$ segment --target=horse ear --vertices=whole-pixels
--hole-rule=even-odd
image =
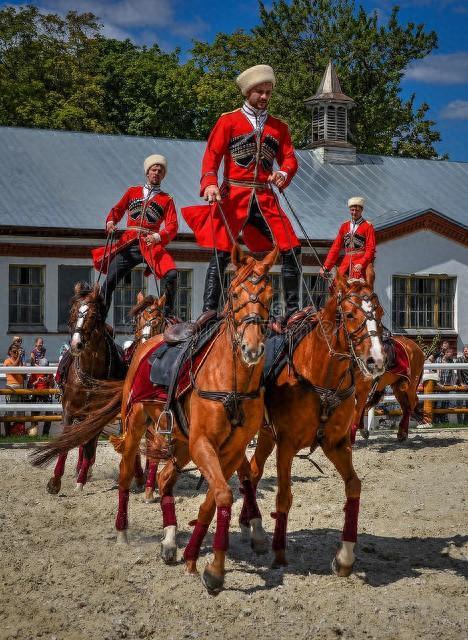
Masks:
[[[136,298],[137,304],[141,304],[145,298],[145,297],[141,291],[139,291]]]
[[[79,295],[81,293],[82,287],[82,283],[80,282],[76,282],[74,286],[74,293],[75,295]]]
[[[163,294],[158,300],[157,304],[160,309],[163,309],[165,305],[166,299],[166,294]]]
[[[262,263],[266,270],[270,270],[271,268],[276,262],[279,252],[278,247],[275,245],[272,250],[272,251],[267,254],[263,260]]]
[[[244,253],[241,248],[237,243],[235,243],[232,248],[231,253],[231,261],[235,266],[237,269],[244,262],[245,258]]]
[[[101,292],[101,288],[99,283],[95,283],[93,287],[93,291],[94,295],[99,296]]]

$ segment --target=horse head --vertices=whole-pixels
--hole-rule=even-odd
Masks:
[[[268,276],[269,271],[275,262],[278,254],[276,246],[263,260],[257,260],[253,257],[244,255],[238,244],[233,246],[231,260],[236,269],[228,291],[228,298],[225,310],[226,316],[234,334],[234,341],[240,348],[242,358],[247,365],[254,365],[258,363],[264,352],[266,331],[273,292]]]
[[[336,316],[339,328],[342,328],[351,354],[364,375],[368,377],[377,378],[385,372],[385,354],[381,339],[383,310],[372,286],[363,279],[347,280],[338,273],[334,283],[334,302],[336,306]]]
[[[71,301],[71,308],[69,322],[69,326],[71,334],[70,349],[72,355],[77,356],[83,351],[94,334],[103,333],[105,328],[105,309],[104,302],[98,283],[92,288],[88,285],[80,282],[75,285],[74,290],[75,294]]]
[[[137,304],[131,310],[129,314],[133,319],[135,327],[135,340],[144,342],[155,335],[162,333],[166,323],[166,319],[164,315],[165,294],[158,299],[151,295],[145,297],[140,291],[137,296]]]

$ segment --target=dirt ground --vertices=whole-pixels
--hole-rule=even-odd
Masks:
[[[27,461],[28,450],[0,448],[2,507],[0,517],[1,569],[0,580],[0,638],[64,640],[170,639],[328,639],[341,638],[372,639],[458,639],[467,637],[467,516],[466,509],[468,432],[454,431],[442,433],[414,433],[406,445],[396,445],[395,436],[374,436],[367,447],[361,439],[355,450],[355,466],[363,482],[362,503],[355,575],[345,580],[331,575],[330,562],[338,545],[343,521],[343,483],[321,453],[314,455],[326,474],[322,477],[309,461],[297,457],[293,469],[294,502],[289,521],[289,566],[283,570],[270,569],[272,555],[258,557],[241,541],[237,522],[240,506],[237,482],[233,482],[235,504],[225,591],[215,598],[208,596],[199,579],[184,575],[182,564],[167,567],[158,556],[162,528],[159,504],[144,505],[141,494],[130,495],[130,546],[116,546],[113,525],[117,503],[115,485],[118,457],[109,446],[99,446],[94,476],[82,495],[76,495],[70,463],[59,496],[48,495],[44,489],[50,471],[34,469]],[[198,472],[189,470],[179,481],[176,504],[180,530],[178,538],[180,551],[189,538],[189,521],[195,517],[203,495],[196,490]],[[274,460],[269,463],[260,491],[260,503],[267,531],[272,533],[275,490]],[[202,551],[199,567],[203,567],[210,553],[211,535]]]

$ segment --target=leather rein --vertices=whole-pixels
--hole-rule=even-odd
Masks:
[[[236,306],[235,302],[239,296],[236,290],[230,290],[228,298],[228,312],[226,316],[227,325],[231,327],[231,334],[234,353],[238,350],[241,344],[246,327],[250,324],[257,324],[262,326],[264,334],[267,327],[269,312],[269,307],[263,301],[261,297],[269,283],[268,273],[258,274],[254,272],[237,285],[248,294],[248,299]],[[234,389],[228,392],[203,390],[198,387],[191,370],[191,381],[194,391],[202,398],[222,403],[226,412],[227,417],[233,427],[241,426],[246,418],[242,405],[243,400],[255,399],[260,396],[261,385],[255,390],[248,392],[238,392],[237,387],[237,376],[236,361],[234,357]],[[258,304],[266,313],[265,318],[259,313],[252,312],[239,319],[235,318],[247,305],[253,303]],[[258,291],[253,292],[245,285],[248,281],[255,286],[262,285]]]

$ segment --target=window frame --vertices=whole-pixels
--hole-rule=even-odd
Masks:
[[[45,325],[45,304],[46,282],[46,265],[42,264],[33,264],[11,263],[8,266],[8,333],[35,333],[39,331],[44,333],[47,331]],[[29,308],[33,306],[39,306],[40,314],[40,321],[36,323],[30,322],[24,323],[11,321],[11,307],[10,296],[12,287],[20,288],[33,287],[31,286],[40,287],[40,298],[39,305],[19,305]],[[19,269],[39,269],[41,274],[41,280],[39,284],[32,284],[24,285],[12,283],[11,278],[12,269]]]
[[[62,263],[57,265],[57,333],[69,333],[68,321],[68,317],[63,323],[60,318],[60,301],[61,297],[60,286],[60,275],[61,269],[65,268],[82,269],[88,269],[89,273],[89,277],[86,281],[90,286],[90,287],[94,286],[95,271],[92,265],[82,264],[72,264]],[[73,293],[71,293],[70,298],[72,297]]]
[[[185,319],[187,321],[191,321],[193,310],[193,285],[194,281],[193,274],[193,269],[189,268],[177,268],[177,288],[175,304],[175,315],[180,318],[184,320],[180,314],[180,295],[181,291],[187,291],[189,294],[187,298],[188,302],[188,313]],[[189,276],[189,285],[182,286],[180,283],[181,279],[181,273],[187,273]]]
[[[148,295],[147,291],[148,289],[148,284],[147,279],[144,274],[146,268],[137,266],[129,272],[130,278],[133,278],[135,273],[142,273],[142,287],[136,286],[134,289],[134,293],[133,300],[129,306],[126,314],[127,322],[124,324],[117,322],[117,317],[116,310],[119,308],[125,308],[127,305],[116,304],[116,300],[117,292],[130,288],[131,293],[133,286],[124,284],[124,277],[117,285],[113,293],[112,306],[113,318],[113,322],[116,332],[126,334],[133,333],[133,330],[130,319],[128,319],[128,311],[137,304],[136,295],[141,291],[144,296]]]
[[[456,332],[456,297],[457,283],[458,279],[456,275],[440,274],[395,274],[391,275],[392,327],[393,332]],[[411,298],[419,295],[430,296],[434,297],[434,303],[430,313],[431,317],[431,322],[429,326],[421,326],[419,323],[415,324],[412,321],[412,315],[421,313],[420,309],[411,307]],[[450,327],[446,326],[440,326],[441,310],[441,302],[443,296],[452,302],[451,315],[452,322]],[[411,283],[415,280],[419,280],[434,281],[434,291],[430,293],[418,294],[411,290]],[[397,296],[404,296],[404,325],[397,324],[397,313],[399,313],[400,306],[397,302]],[[449,281],[453,282],[453,291],[451,299],[448,295],[441,294],[440,289],[440,283]],[[397,292],[397,280],[403,280],[405,283],[405,292]],[[429,313],[423,310],[422,313]]]

